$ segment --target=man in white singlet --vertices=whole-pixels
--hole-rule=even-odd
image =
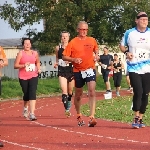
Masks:
[[[143,114],[145,113],[148,102],[148,94],[150,90],[150,28],[147,27],[148,23],[148,17],[146,13],[144,12],[140,12],[137,16],[135,20],[137,26],[131,29],[127,30],[124,34],[124,35],[120,44],[120,48],[122,52],[126,53],[128,61],[127,62],[127,70],[129,74],[131,85],[133,88],[134,95],[133,96],[133,105],[132,109],[134,112],[134,117],[132,125],[133,128],[142,128],[146,126],[143,122]],[[128,48],[128,53],[126,50],[126,45]]]

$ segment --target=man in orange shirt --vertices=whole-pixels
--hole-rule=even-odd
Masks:
[[[96,78],[95,63],[99,58],[98,53],[98,46],[96,40],[92,37],[87,37],[88,27],[88,26],[87,22],[83,21],[80,21],[78,24],[77,28],[78,36],[71,40],[65,49],[63,53],[63,60],[72,62],[73,66],[74,77],[75,81],[75,95],[74,102],[77,113],[77,115],[78,125],[81,126],[85,124],[82,118],[80,111],[81,101],[81,97],[83,93],[83,87],[87,82],[89,100],[90,112],[89,128],[90,127],[94,127],[96,124],[97,123],[94,117],[95,111],[95,107],[96,103],[95,96]],[[93,56],[93,51],[95,54],[94,59]]]
[[[3,67],[8,65],[8,61],[4,52],[3,48],[1,46],[0,49],[0,96],[1,94],[1,68],[3,68]],[[4,146],[2,142],[0,140],[0,147],[3,147]]]

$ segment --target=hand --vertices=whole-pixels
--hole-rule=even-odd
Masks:
[[[100,57],[97,55],[94,56],[94,61],[97,62],[95,61],[99,61]]]
[[[41,73],[41,69],[38,69],[38,73],[40,74]]]
[[[59,63],[55,63],[54,66],[55,70],[57,68],[58,64]]]
[[[115,71],[113,72],[117,72],[117,69],[116,68],[112,69]]]
[[[73,61],[74,63],[81,64],[82,63],[82,59],[80,58],[74,58]]]
[[[30,62],[26,62],[25,65],[25,67],[30,65]]]
[[[3,68],[4,67],[4,63],[3,60],[0,60],[0,68]]]
[[[108,69],[112,69],[112,67],[110,66],[108,67],[106,68]]]
[[[129,61],[133,59],[133,54],[131,52],[127,52],[127,55],[126,53],[127,58]]]
[[[101,67],[104,69],[108,68],[107,67],[107,65],[103,64],[101,64]]]
[[[65,61],[66,65],[70,63],[69,61]]]

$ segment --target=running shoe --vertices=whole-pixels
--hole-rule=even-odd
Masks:
[[[132,128],[138,129],[139,127],[139,117],[135,117],[133,123],[132,124]]]
[[[130,93],[133,94],[133,88],[131,86],[130,91]]]
[[[139,127],[141,128],[145,128],[145,124],[143,122],[141,118],[139,121]]]
[[[89,122],[88,126],[90,127],[94,127],[97,123],[96,119],[92,117],[91,116]]]
[[[32,121],[38,120],[37,119],[34,114],[30,114],[29,120],[30,119]]]
[[[69,110],[67,110],[65,111],[65,115],[68,119],[71,115],[71,114]]]
[[[118,92],[115,93],[117,94],[115,95],[120,96],[120,93]]]
[[[106,90],[106,94],[108,94],[112,92],[111,90]]]
[[[131,87],[128,87],[127,91],[130,91],[131,89]]]
[[[24,108],[23,112],[23,116],[26,118],[28,118],[29,112],[28,113],[28,108]]]
[[[78,126],[84,126],[85,124],[85,123],[82,118],[81,114],[77,115]]]

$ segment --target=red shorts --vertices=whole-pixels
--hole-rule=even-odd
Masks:
[[[109,73],[108,77],[113,77],[113,71],[112,69]]]

